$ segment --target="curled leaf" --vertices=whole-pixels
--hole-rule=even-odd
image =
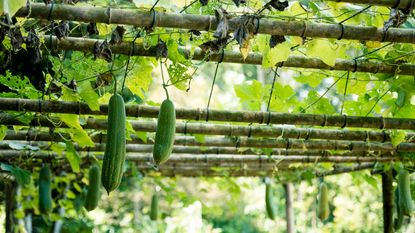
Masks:
[[[218,22],[218,24],[215,32],[214,35],[215,38],[222,39],[227,38],[229,28],[229,24],[227,16],[229,16],[228,15],[227,11],[222,8],[219,8],[215,10],[215,15]]]
[[[112,60],[112,52],[109,46],[109,44],[106,39],[105,41],[101,43],[97,42],[94,45],[94,50],[93,48],[94,54],[94,58],[100,58],[106,60],[107,62],[111,62]]]
[[[64,38],[68,36],[70,32],[70,29],[68,21],[61,21],[54,29],[54,33],[57,37],[59,39]]]
[[[111,37],[110,44],[117,44],[121,42],[123,38],[123,36],[126,30],[125,28],[121,26],[117,26],[112,32]]]
[[[270,37],[269,44],[270,48],[274,48],[277,45],[284,42],[285,41],[286,41],[284,36],[282,35],[273,35]]]
[[[156,46],[156,59],[163,58],[167,58],[168,56],[168,51],[167,46],[165,42],[159,38],[158,42]]]
[[[199,0],[199,2],[202,6],[206,6],[208,4],[208,0]]]

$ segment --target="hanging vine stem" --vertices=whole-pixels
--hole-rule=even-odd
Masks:
[[[125,86],[125,81],[127,77],[128,73],[128,69],[129,67],[131,57],[134,52],[135,48],[135,42],[140,35],[140,30],[135,36],[132,42],[131,43],[131,47],[126,64],[125,72],[124,74],[122,86],[122,90],[120,91],[123,91]]]
[[[271,87],[269,99],[267,105],[267,110],[265,111],[269,112],[270,105],[272,96],[275,83],[277,75],[279,78],[278,72],[277,74],[278,68],[279,67],[277,67],[274,72],[274,75],[272,85]]]
[[[217,63],[215,70],[213,81],[211,87],[209,96],[207,106],[206,110],[207,108],[206,121],[210,120],[209,119],[209,110],[208,112],[210,104],[212,95],[213,94],[213,90],[216,80],[218,70],[219,66],[223,59],[224,54],[224,50],[222,48],[222,56],[221,60]]]
[[[169,99],[169,93],[168,95],[167,85],[164,78],[163,67],[163,63],[160,58],[160,68],[161,72],[162,82],[163,83],[162,86],[165,91],[167,99]]]
[[[312,103],[307,106],[304,110],[305,111],[318,102],[327,94],[330,89],[331,91],[331,88],[341,80],[347,73],[347,72],[345,73],[336,80],[333,84],[329,86],[325,92],[316,100]]]
[[[189,5],[184,6],[183,9],[178,13],[183,13],[185,11],[191,6],[195,3],[199,1],[197,0],[192,1]]]
[[[382,98],[391,90],[393,86],[392,86],[390,87],[389,87],[387,91],[382,94],[376,101],[375,103],[369,111],[365,116],[367,117],[373,110]]]
[[[342,102],[340,114],[342,115],[343,114],[343,110],[346,96],[348,86],[349,76],[350,72],[347,72],[347,75],[345,87],[343,95],[343,100]]]

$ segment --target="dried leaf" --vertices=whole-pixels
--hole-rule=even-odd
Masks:
[[[219,39],[223,39],[227,37],[229,28],[228,17],[227,19],[228,13],[223,8],[219,8],[215,10],[215,15],[218,22],[218,24],[216,30],[214,34],[214,37]]]
[[[239,4],[245,4],[246,2],[246,0],[233,0],[234,4],[238,7],[241,5]]]
[[[33,29],[31,29],[28,34],[26,38],[26,43],[27,47],[39,47],[40,45],[40,41],[39,37],[38,37]]]
[[[222,50],[226,45],[228,41],[229,37],[226,37],[228,38],[214,40],[205,42],[199,46],[202,50],[202,51],[206,52],[209,51],[214,52],[218,52]]]
[[[87,29],[88,35],[91,36],[99,35],[99,31],[98,31],[96,23],[92,23],[92,22],[88,24]]]
[[[21,32],[19,27],[17,27],[15,28],[10,30],[9,33],[9,37],[11,38],[11,42],[13,50],[15,51],[21,48],[22,44],[24,43],[24,39]]]
[[[122,42],[123,36],[126,30],[125,28],[121,26],[117,26],[112,32],[111,37],[110,44],[117,44],[121,42]]]
[[[270,48],[274,48],[277,45],[284,42],[285,41],[286,41],[284,36],[282,35],[273,35],[270,37],[269,44]]]
[[[94,58],[100,58],[106,60],[107,62],[111,62],[112,60],[112,52],[109,46],[109,44],[106,39],[105,41],[100,44],[101,43],[97,42],[94,45],[94,50],[93,48],[94,54]]]
[[[384,24],[384,30],[386,30],[391,27],[399,27],[404,23],[406,22],[407,18],[407,14],[398,9],[392,8],[390,12],[390,16],[388,20]]]
[[[206,6],[208,4],[208,0],[199,0],[199,1],[202,6]]]
[[[70,32],[70,29],[68,21],[61,21],[58,26],[57,25],[54,29],[54,33],[57,37],[59,39],[64,38],[68,36]]]
[[[288,1],[271,0],[271,1],[266,4],[265,7],[266,8],[270,9],[270,7],[271,7],[279,11],[284,11],[286,7],[287,8],[289,4],[288,5]]]
[[[165,42],[159,38],[158,42],[156,46],[156,59],[163,58],[167,58],[168,56],[168,51],[167,46]]]

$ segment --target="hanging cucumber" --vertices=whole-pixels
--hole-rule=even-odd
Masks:
[[[153,151],[153,158],[156,165],[159,165],[164,162],[168,160],[172,151],[174,142],[175,133],[176,125],[175,127],[176,121],[176,115],[175,108],[173,102],[169,99],[167,99],[162,102],[158,116],[158,120]]]
[[[102,184],[106,190],[108,194],[117,188],[121,182],[126,152],[126,119],[125,106],[123,98],[118,94],[114,93],[114,95],[110,98],[108,108],[108,122],[107,135],[104,158],[103,161],[101,178]]]
[[[267,216],[271,219],[274,220],[275,218],[275,211],[276,213],[274,206],[273,199],[273,195],[272,188],[270,183],[266,183],[266,187],[265,200]]]
[[[399,201],[399,207],[402,212],[403,215],[407,216],[411,216],[412,213],[414,209],[413,202],[411,195],[410,184],[410,176],[408,171],[404,169],[401,169],[398,174],[398,178],[397,183],[398,183]]]
[[[51,185],[51,171],[49,167],[47,166],[43,166],[40,171],[39,176],[39,182],[38,186],[39,190],[39,211],[43,214],[47,214],[51,212],[52,210],[52,206]]]
[[[395,231],[399,230],[401,227],[402,226],[404,217],[402,213],[401,209],[399,205],[399,188],[398,186],[395,190],[394,197],[394,205],[396,214],[396,218],[394,220],[394,227]]]
[[[151,204],[150,215],[150,219],[154,221],[158,219],[158,196],[155,192],[152,197]]]
[[[97,164],[93,164],[95,165],[92,165],[89,171],[89,184],[84,205],[87,210],[90,211],[96,208],[97,207],[100,196],[100,187],[101,183],[100,178],[100,168]]]
[[[320,185],[319,192],[318,205],[318,209],[317,214],[319,219],[322,221],[326,220],[328,217],[330,212],[329,207],[328,194],[328,190],[327,186],[323,181]]]

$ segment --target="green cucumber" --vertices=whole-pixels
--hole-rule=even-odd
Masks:
[[[328,217],[330,212],[329,207],[328,194],[328,190],[327,186],[323,181],[320,185],[318,203],[318,209],[317,214],[319,219],[322,221],[326,220]]]
[[[106,190],[108,194],[117,188],[121,182],[122,178],[125,159],[126,153],[126,120],[125,105],[122,96],[118,94],[114,94],[110,99],[108,107],[108,124],[106,141],[105,152],[103,162],[101,178],[102,184]]]
[[[176,114],[174,105],[172,101],[166,98],[161,104],[159,113],[153,151],[153,158],[156,165],[160,165],[162,163],[168,160],[172,151],[173,147],[176,127],[175,125],[176,121]]]
[[[100,187],[101,183],[100,178],[100,168],[97,164],[93,164],[95,165],[92,165],[89,171],[89,184],[84,205],[87,210],[90,211],[96,208],[97,207],[100,196]]]
[[[404,169],[403,169],[399,171],[398,175],[398,179],[397,184],[398,182],[399,202],[399,207],[402,212],[403,215],[407,216],[411,216],[412,213],[414,209],[413,202],[411,195],[410,184],[410,177],[409,172]]]
[[[151,204],[150,215],[150,219],[154,221],[158,219],[158,196],[155,192],[152,197]]]
[[[266,185],[265,200],[267,216],[271,219],[274,220],[275,218],[275,212],[276,212],[274,207],[273,200],[273,194],[271,184],[267,183]]]
[[[51,212],[52,210],[52,204],[51,185],[51,181],[52,177],[50,168],[47,166],[43,166],[40,171],[39,176],[39,182],[38,186],[39,190],[39,211],[43,214],[47,214]]]

